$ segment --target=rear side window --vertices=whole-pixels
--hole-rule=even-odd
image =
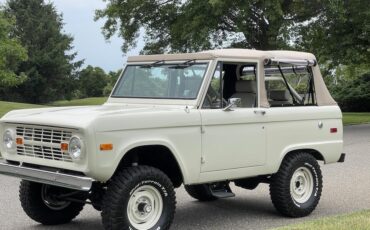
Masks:
[[[267,97],[271,107],[301,106],[309,106],[316,105],[316,101],[314,87],[314,81],[311,67],[304,66],[286,65],[281,65],[277,66],[265,66],[265,82]]]

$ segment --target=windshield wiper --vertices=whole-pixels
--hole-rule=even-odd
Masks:
[[[167,68],[174,69],[184,69],[189,67],[195,64],[196,64],[196,60],[187,60],[189,61],[184,61],[186,62],[182,63],[172,66],[171,66]]]
[[[140,68],[148,68],[157,67],[161,66],[165,64],[165,61],[163,60],[159,60],[161,61],[157,61],[153,63],[140,66]]]

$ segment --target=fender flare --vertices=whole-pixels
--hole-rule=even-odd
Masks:
[[[183,179],[184,183],[189,180],[188,179],[188,173],[185,167],[181,157],[176,148],[169,142],[165,140],[158,139],[156,140],[142,140],[133,142],[119,149],[119,154],[117,155],[114,167],[115,167],[116,170],[123,159],[127,154],[129,152],[134,149],[138,147],[149,146],[153,145],[166,147],[171,153],[178,165],[180,169]]]
[[[318,142],[316,143],[303,143],[292,145],[285,147],[279,156],[277,167],[274,171],[276,171],[277,172],[285,157],[292,152],[299,151],[304,151],[309,152],[316,158],[317,154],[321,157],[325,164],[326,162],[326,160],[324,156],[321,152],[317,147],[318,145],[323,144],[327,144],[322,142]],[[316,153],[314,154],[311,153]]]

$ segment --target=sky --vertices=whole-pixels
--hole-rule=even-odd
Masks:
[[[46,2],[50,2],[54,4],[58,12],[62,14],[64,23],[64,32],[74,37],[73,47],[74,45],[74,51],[78,53],[76,60],[84,59],[85,61],[84,66],[91,65],[103,68],[106,72],[111,71],[115,71],[122,68],[128,56],[133,55],[137,55],[143,46],[143,42],[141,38],[137,48],[124,55],[122,51],[121,52],[122,39],[116,36],[107,41],[105,39],[101,32],[101,28],[104,24],[104,20],[94,21],[95,10],[104,8],[106,4],[103,0],[46,0]],[[0,0],[0,3],[4,3],[7,0]]]

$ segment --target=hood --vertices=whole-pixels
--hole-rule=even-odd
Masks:
[[[87,128],[96,118],[120,114],[131,114],[142,113],[161,110],[170,110],[170,108],[147,106],[110,105],[103,105],[99,106],[89,106],[67,107],[58,107],[35,109],[13,110],[0,119],[1,122],[18,123],[41,125],[59,126],[63,127],[78,128]]]

